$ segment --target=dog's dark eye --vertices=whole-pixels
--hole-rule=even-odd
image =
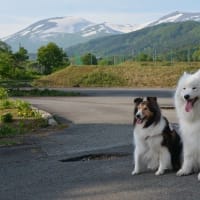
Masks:
[[[184,91],[186,88],[183,88]]]
[[[195,90],[198,88],[194,87],[191,89]]]

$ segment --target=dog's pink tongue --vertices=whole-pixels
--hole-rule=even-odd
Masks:
[[[192,101],[187,101],[186,104],[185,108],[186,112],[190,112],[192,110],[193,104],[192,106]]]
[[[141,119],[137,119],[137,123],[140,124],[142,124],[142,120]]]

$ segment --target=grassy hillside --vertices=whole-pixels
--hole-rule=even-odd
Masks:
[[[200,63],[178,63],[171,65],[168,63],[156,63],[148,62],[150,63],[131,62],[127,62],[118,66],[71,66],[47,76],[42,77],[34,82],[34,86],[45,87],[134,87],[132,88],[140,87],[153,87],[162,88],[167,87],[171,88],[176,87],[177,81],[184,71],[193,72],[200,69]]]
[[[158,54],[168,53],[172,51],[187,49],[192,49],[200,44],[200,22],[189,21],[188,22],[170,23],[163,24],[151,27],[148,27],[131,33],[112,36],[92,40],[86,43],[81,44],[71,47],[66,50],[69,55],[82,55],[85,53],[90,52],[98,56],[123,55],[131,55],[134,50],[134,55],[135,55],[141,52],[152,53],[156,50]]]

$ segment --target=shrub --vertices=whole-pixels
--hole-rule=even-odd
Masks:
[[[14,102],[7,99],[5,99],[1,101],[0,104],[1,108],[5,109],[14,108]]]
[[[0,87],[0,99],[2,100],[3,99],[7,99],[8,97],[8,93],[7,89],[6,89],[2,87]]]
[[[14,135],[18,134],[18,130],[14,128],[7,124],[4,124],[4,125],[0,127],[0,137],[14,136]]]
[[[16,106],[18,110],[18,116],[23,117],[33,117],[37,115],[35,111],[33,111],[29,103],[27,102],[18,100],[17,102],[16,100]]]
[[[1,119],[1,122],[5,123],[9,123],[13,121],[13,115],[10,113],[6,113],[2,115],[0,119]]]
[[[89,86],[119,86],[125,84],[122,82],[124,82],[120,77],[115,74],[110,72],[96,71],[95,71],[83,77],[80,82],[80,85]]]
[[[97,65],[97,60],[96,56],[90,53],[87,53],[81,57],[81,60],[84,65]]]

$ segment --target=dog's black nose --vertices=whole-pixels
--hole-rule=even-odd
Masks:
[[[136,114],[136,118],[139,119],[140,119],[140,114]]]
[[[190,97],[190,95],[184,95],[185,100],[188,100]]]

